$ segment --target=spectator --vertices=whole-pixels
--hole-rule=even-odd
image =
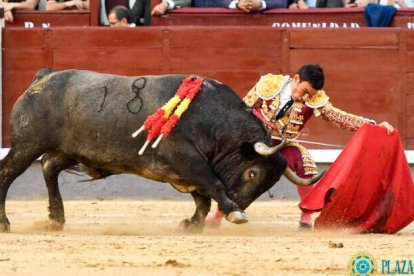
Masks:
[[[15,10],[34,10],[37,6],[39,4],[39,0],[28,0],[24,1],[18,1],[0,2],[0,7],[4,7],[4,17],[5,21],[9,22],[13,22],[14,20],[12,11]]]
[[[46,4],[46,11],[63,10],[88,10],[89,8],[89,0],[48,0]]]
[[[226,4],[228,8],[232,9],[236,9],[236,8],[248,13],[267,9],[282,8],[287,8],[287,1],[285,0],[238,0],[240,1],[235,0],[231,1],[228,5]]]
[[[384,5],[393,6],[398,9],[399,8],[414,8],[414,1],[412,0],[380,0],[379,3],[380,5]]]
[[[315,8],[316,6],[316,0],[295,0],[291,1],[288,1],[288,8],[291,9],[302,9]]]
[[[193,7],[222,7],[232,9],[239,9],[246,12],[251,12],[275,8],[287,8],[287,0],[226,0],[222,1],[216,0],[193,0],[192,5],[189,0],[163,0],[163,2],[154,7],[151,14],[159,16],[165,14],[167,10],[170,10],[175,8],[192,6]]]
[[[110,14],[109,12],[108,18],[110,25],[110,27],[136,27],[136,24],[132,22],[132,18],[130,10],[126,7],[121,5],[118,5],[111,9]]]
[[[351,8],[354,7],[364,7],[368,5],[369,4],[378,4],[379,2],[379,0],[356,0],[352,1],[348,1],[345,5],[345,7]]]
[[[319,8],[327,8],[344,7],[345,5],[343,0],[317,0],[316,3],[316,7]]]
[[[130,11],[131,15],[131,23],[135,23],[137,27],[138,26],[150,25],[151,17],[150,0],[101,0],[101,24],[105,26],[110,26],[108,18],[109,13],[114,7],[119,5],[127,7]]]
[[[136,0],[133,5],[131,9],[130,8],[132,19],[132,23],[134,23],[138,26],[144,26],[150,25],[151,16],[150,11],[151,13],[151,4],[150,0]]]
[[[191,6],[191,0],[163,0],[161,3],[156,5],[153,9],[151,13],[151,15],[160,16],[166,13],[168,11],[166,10],[171,10],[176,8],[187,7]]]

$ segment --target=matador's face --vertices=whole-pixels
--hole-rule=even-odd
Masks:
[[[299,75],[297,74],[293,77],[291,85],[292,93],[291,95],[294,101],[303,103],[304,102],[310,97],[311,97],[317,93],[317,90],[314,88],[312,86],[308,81],[301,81]]]

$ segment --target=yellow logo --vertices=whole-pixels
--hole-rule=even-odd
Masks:
[[[376,275],[377,271],[377,264],[375,260],[372,255],[367,252],[360,252],[358,253],[352,257],[348,265],[348,269],[350,273],[351,276],[372,276]]]

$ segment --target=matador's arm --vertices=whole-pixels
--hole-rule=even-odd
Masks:
[[[357,131],[363,124],[368,123],[376,125],[376,122],[373,120],[365,118],[361,116],[354,115],[341,110],[335,107],[329,102],[322,107],[317,109],[323,119],[337,126],[347,130],[353,131]]]

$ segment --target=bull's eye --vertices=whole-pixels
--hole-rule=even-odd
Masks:
[[[256,172],[253,170],[252,169],[249,173],[249,175],[250,179],[254,179],[256,176]]]

